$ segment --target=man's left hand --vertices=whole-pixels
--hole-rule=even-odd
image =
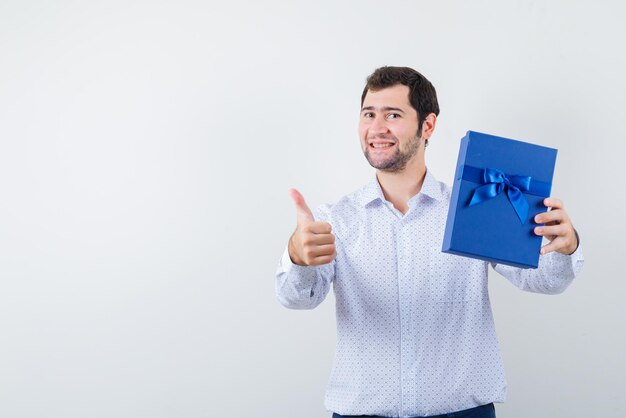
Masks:
[[[546,237],[550,242],[546,245],[542,247],[540,252],[542,256],[553,251],[564,254],[569,255],[576,251],[578,244],[578,238],[571,221],[564,208],[563,202],[556,198],[545,198],[544,205],[550,209],[547,211],[536,215],[534,219],[536,223],[545,224],[545,225],[535,227],[534,231],[536,235]]]

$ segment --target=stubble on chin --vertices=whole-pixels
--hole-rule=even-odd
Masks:
[[[409,161],[417,154],[420,145],[423,140],[420,138],[414,138],[416,139],[409,144],[409,148],[404,152],[400,151],[399,147],[395,150],[394,154],[382,161],[375,161],[370,154],[368,146],[364,151],[364,155],[370,165],[374,168],[383,172],[394,173],[403,171],[406,167]]]

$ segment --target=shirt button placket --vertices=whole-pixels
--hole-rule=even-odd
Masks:
[[[401,416],[406,415],[405,407],[406,403],[410,398],[410,387],[411,377],[406,373],[410,370],[409,363],[411,349],[410,326],[410,285],[409,268],[410,258],[407,253],[410,249],[404,217],[396,223],[396,247],[398,282],[398,301],[399,305],[398,310],[400,317],[400,370],[401,380],[400,384],[401,396],[401,411],[399,411]]]

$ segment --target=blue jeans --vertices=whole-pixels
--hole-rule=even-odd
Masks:
[[[485,405],[461,411],[454,412],[435,416],[431,416],[427,418],[495,418],[495,408],[492,402],[489,404]],[[331,418],[384,418],[384,417],[368,415],[355,416],[341,415],[334,413]],[[411,417],[414,418],[426,418],[424,417]]]

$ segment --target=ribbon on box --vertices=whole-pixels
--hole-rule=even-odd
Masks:
[[[529,176],[511,175],[505,173],[497,169],[488,167],[484,169],[466,165],[463,168],[462,179],[483,185],[476,188],[473,193],[469,206],[471,206],[495,198],[502,192],[506,192],[508,198],[522,224],[524,224],[528,216],[529,209],[529,205],[524,196],[525,193],[541,196],[549,196],[551,187],[549,183],[538,181]]]

